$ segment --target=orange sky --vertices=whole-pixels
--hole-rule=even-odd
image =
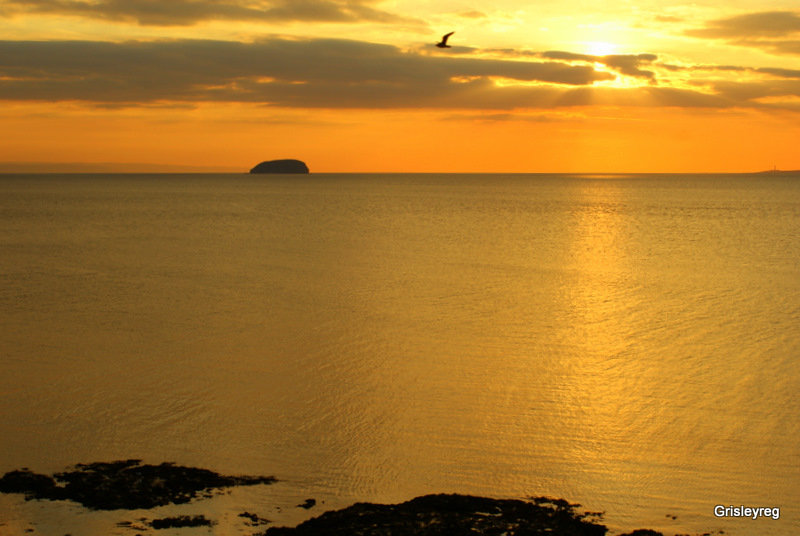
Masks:
[[[800,168],[800,11],[792,10],[793,2],[707,2],[703,6],[637,0],[609,7],[579,0],[530,2],[498,0],[489,7],[470,1],[274,0],[173,0],[169,3],[146,0],[5,0],[0,20],[0,122],[0,172],[26,163],[27,169],[57,169],[61,163],[148,164],[169,171],[197,165],[213,170],[245,171],[263,159],[302,158],[314,172],[380,171],[397,172],[650,172],[745,171]],[[447,50],[432,46],[443,33],[455,30]]]

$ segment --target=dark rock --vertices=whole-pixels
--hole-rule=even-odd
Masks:
[[[51,477],[34,473],[26,469],[7,472],[0,480],[0,492],[5,493],[23,493],[27,495],[47,497],[52,497],[57,496],[60,490],[56,488],[56,483]]]
[[[631,532],[619,536],[664,536],[661,532],[654,531],[650,529],[638,529]]]
[[[305,502],[296,506],[299,508],[310,509],[314,507],[316,504],[316,500],[312,498],[310,498],[303,501]]]
[[[309,170],[306,164],[300,160],[290,159],[281,159],[262,162],[257,165],[250,170],[251,174],[269,173],[302,174],[308,174]]]
[[[154,519],[149,525],[154,529],[178,528],[185,527],[210,526],[214,523],[201,515],[197,515],[195,516],[181,516],[158,519]]]
[[[251,520],[251,526],[257,526],[266,524],[270,523],[270,520],[261,517],[256,514],[245,511],[237,516]]]
[[[495,499],[462,495],[428,495],[397,505],[387,505],[359,503],[339,511],[328,512],[304,522],[295,528],[275,527],[267,530],[264,536],[387,536],[397,534],[408,536],[454,536],[478,534],[496,536],[505,533],[518,536],[604,536],[608,528],[598,523],[601,515],[594,513],[577,513],[576,508],[580,506],[560,499],[538,498],[529,501],[505,499]]]
[[[205,469],[177,466],[168,462],[157,465],[141,465],[139,460],[126,460],[107,463],[77,464],[74,470],[55,474],[53,478],[28,471],[13,471],[4,475],[0,481],[0,492],[11,493],[24,493],[28,499],[69,500],[77,502],[91,509],[103,510],[124,509],[146,509],[169,504],[179,504],[189,502],[201,492],[243,485],[268,484],[275,481],[274,477],[226,476]]]

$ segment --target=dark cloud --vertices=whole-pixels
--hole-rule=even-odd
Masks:
[[[747,39],[763,37],[770,38],[784,37],[800,31],[800,14],[792,11],[771,11],[745,14],[728,18],[714,20],[707,22],[704,28],[687,30],[686,34],[697,37],[727,39]]]
[[[663,69],[670,71],[677,72],[683,71],[688,69],[685,66],[672,64],[663,63],[659,63],[658,66]]]
[[[0,98],[14,100],[74,100],[98,103],[141,103],[163,101],[197,102],[202,101],[254,102],[293,107],[340,107],[359,108],[424,107],[511,108],[547,97],[557,89],[513,86],[500,87],[492,80],[497,79],[579,86],[614,78],[611,74],[596,71],[589,66],[577,66],[555,61],[515,61],[429,55],[403,51],[393,46],[334,39],[304,40],[270,39],[253,43],[189,40],[120,43],[75,41],[49,42],[0,41]]]
[[[348,22],[367,21],[385,23],[422,23],[418,20],[402,17],[373,7],[375,0],[151,0],[5,0],[5,15],[32,13],[68,15],[135,23],[142,25],[189,25],[208,20],[228,20],[278,22],[302,21],[311,22]]]
[[[681,66],[666,64],[659,64],[660,67],[673,71],[695,71],[718,72],[728,72],[747,73],[764,74],[779,78],[796,79],[800,78],[800,70],[792,69],[768,67],[755,68],[742,66],[728,65],[712,65],[702,64],[687,66]]]
[[[727,65],[698,65],[691,68],[694,70],[709,70],[727,72],[745,72],[750,70],[749,68],[741,66]]]
[[[720,95],[724,97],[738,102],[747,101],[756,103],[759,99],[770,98],[794,98],[800,96],[800,79],[790,80],[785,79],[779,80],[753,82],[739,83],[741,82],[719,81],[713,83],[714,90]]]
[[[743,71],[754,75],[750,81],[691,80],[697,90],[650,86],[638,88],[593,87],[594,82],[614,80],[615,74],[595,70],[591,64],[597,61],[624,73],[647,80],[654,79],[641,65],[657,65],[655,54],[595,56],[556,51],[520,55],[526,59],[498,59],[402,50],[394,46],[346,40],[272,38],[250,43],[206,40],[136,41],[119,43],[78,41],[0,41],[0,101],[77,101],[104,107],[173,105],[188,105],[204,102],[240,102],[292,108],[359,108],[364,109],[427,108],[506,111],[527,108],[550,109],[560,107],[598,105],[714,108],[761,107],[763,98],[792,100],[800,95],[800,70],[727,66],[672,66],[674,71]]]
[[[734,17],[707,22],[704,28],[686,30],[686,34],[694,37],[720,39],[734,45],[759,49],[776,54],[789,54],[800,55],[800,41],[797,37],[800,33],[800,12],[786,11],[776,11],[745,14]]]
[[[544,52],[526,51],[517,51],[510,49],[492,49],[488,51],[509,56],[532,57],[571,62],[599,63],[621,74],[655,81],[655,75],[653,71],[641,69],[640,66],[650,65],[659,58],[653,54],[621,55],[607,55],[603,56],[575,53],[564,51],[548,51]]]
[[[693,73],[737,73],[735,80],[728,76],[723,79],[717,78],[694,78],[689,82],[697,88],[706,88],[704,92],[689,92],[695,95],[706,95],[703,97],[691,97],[697,104],[722,105],[730,107],[751,108],[773,108],[783,110],[798,111],[796,101],[800,96],[800,70],[769,67],[751,67],[732,65],[720,65],[698,64],[697,65],[675,66],[658,65],[670,70]],[[662,97],[674,97],[669,94],[670,88],[659,88]],[[681,95],[681,99],[685,99],[689,94]],[[770,102],[762,100],[771,98]],[[703,99],[714,99],[709,101]]]
[[[800,40],[778,40],[774,41],[753,43],[742,43],[748,45],[762,48],[778,54],[789,54],[800,55]]]
[[[779,68],[758,68],[753,70],[757,72],[771,75],[779,78],[800,79],[800,70],[789,69]]]
[[[648,65],[657,60],[657,56],[653,54],[623,55],[608,55],[602,56],[579,54],[561,51],[547,51],[538,55],[542,58],[569,61],[582,61],[592,63],[600,63],[622,74],[630,76],[655,80],[655,73],[649,70],[639,69],[643,65]]]

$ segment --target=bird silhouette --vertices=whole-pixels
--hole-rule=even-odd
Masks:
[[[451,48],[447,43],[448,38],[455,32],[451,32],[446,34],[442,37],[442,38],[440,42],[435,45],[436,46],[440,48]]]

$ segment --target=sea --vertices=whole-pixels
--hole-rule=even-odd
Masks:
[[[202,514],[217,523],[211,527],[174,530],[171,534],[251,535],[269,526],[292,526],[308,518],[358,502],[398,503],[429,493],[462,493],[500,498],[559,497],[603,514],[612,535],[644,527],[672,534],[795,536],[800,525],[800,173],[718,174],[314,174],[305,175],[191,174],[0,175],[0,474],[24,467],[48,475],[81,463],[137,458],[149,463],[171,462],[236,475],[275,475],[278,483],[238,488],[187,504],[132,511],[92,511],[74,503],[0,495],[0,535],[134,536],[145,518]],[[717,517],[717,507],[779,507],[779,518]],[[272,523],[258,529],[246,525],[242,512],[252,512]],[[312,509],[297,508],[309,497],[317,502]]]

